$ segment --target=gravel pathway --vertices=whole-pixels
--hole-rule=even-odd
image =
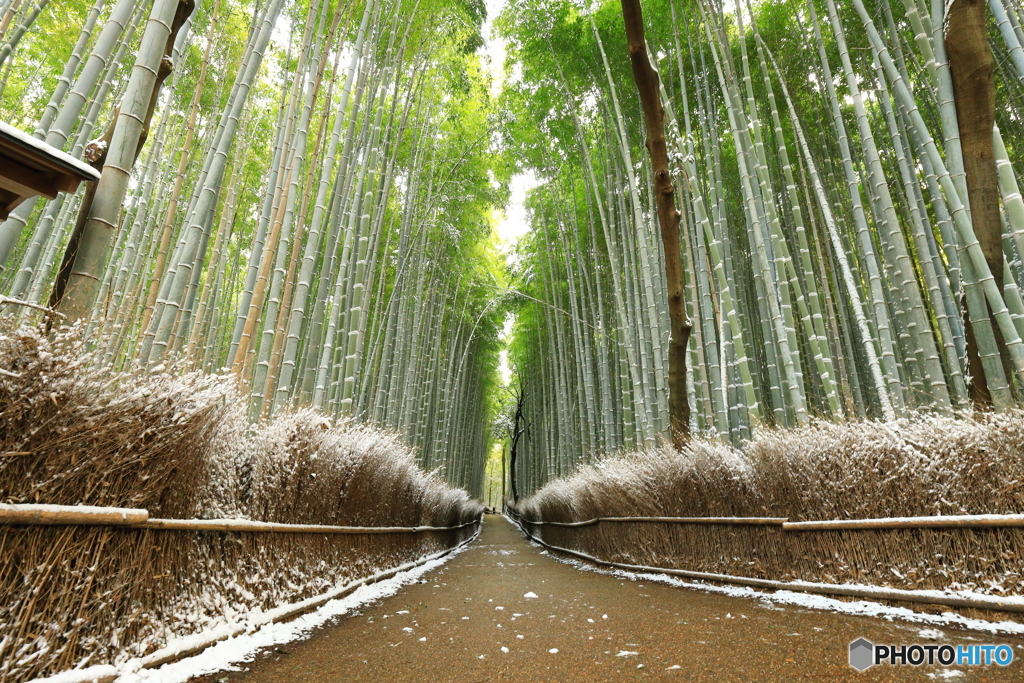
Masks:
[[[924,626],[799,608],[581,571],[555,559],[525,541],[517,529],[500,516],[489,516],[477,542],[438,570],[394,596],[341,619],[306,640],[265,652],[247,671],[207,675],[199,683],[328,683],[356,681],[627,681],[653,679],[685,681],[787,681],[820,680],[895,681],[1024,681],[1024,639],[948,629],[922,631]],[[862,636],[877,643],[1011,644],[1016,658],[1009,667],[877,666],[860,674],[847,665],[848,643]]]

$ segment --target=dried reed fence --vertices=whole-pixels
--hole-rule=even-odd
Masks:
[[[685,524],[654,521],[576,525],[527,525],[531,533],[547,543],[613,562],[770,580],[868,584],[885,588],[965,590],[995,596],[1024,596],[1024,527],[801,529],[799,524],[782,526],[783,517],[792,522],[953,515],[1010,514],[1024,513],[1024,413],[1015,412],[964,419],[929,418],[892,424],[873,423],[821,424],[799,429],[762,432],[741,451],[713,441],[696,440],[681,453],[666,449],[612,457],[586,467],[519,502],[518,511],[525,519],[549,522],[581,522],[600,517],[758,517],[760,524]]]
[[[51,340],[25,328],[0,332],[0,503],[74,505],[145,508],[156,518],[244,518],[274,523],[346,526],[455,526],[477,518],[481,505],[416,466],[412,453],[394,436],[357,425],[336,427],[310,410],[287,413],[255,430],[246,423],[230,380],[224,377],[166,372],[117,376],[100,369],[76,333],[61,334]],[[310,598],[353,580],[453,546],[472,535],[474,527],[414,534],[265,533],[248,531],[190,531],[99,526],[0,526],[0,683],[23,681],[73,668],[117,663],[154,652],[174,638],[194,634],[251,612]]]

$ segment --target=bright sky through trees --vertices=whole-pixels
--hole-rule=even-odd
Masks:
[[[508,256],[518,239],[530,229],[524,205],[527,191],[536,186],[537,182],[533,172],[514,175],[510,184],[510,198],[507,208],[503,211],[499,211],[495,229],[499,239],[499,248]],[[505,41],[494,31],[494,19],[502,12],[506,5],[506,0],[486,0],[487,19],[483,26],[484,46],[482,50],[489,60],[490,73],[493,80],[491,92],[494,97],[499,96],[504,84],[504,65],[506,57]]]

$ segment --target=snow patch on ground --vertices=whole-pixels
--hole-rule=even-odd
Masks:
[[[438,568],[467,548],[467,544],[442,557],[400,573],[389,579],[360,587],[345,597],[327,602],[315,611],[285,623],[267,624],[251,632],[224,640],[191,657],[153,669],[140,669],[141,660],[135,659],[126,663],[121,669],[118,683],[184,683],[193,677],[225,670],[239,670],[239,664],[253,660],[259,650],[303,639],[332,619],[369,603],[394,595],[400,588],[418,581],[425,574]],[[47,683],[72,683],[83,680],[79,677],[72,680],[47,679]]]

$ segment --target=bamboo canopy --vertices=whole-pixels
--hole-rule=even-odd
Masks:
[[[653,448],[687,430],[743,445],[759,428],[804,426],[814,420],[891,419],[1017,408],[1024,393],[1024,207],[1021,166],[1024,147],[1024,16],[1017,0],[795,0],[788,2],[657,0],[643,3],[524,0],[487,23],[476,5],[435,0],[211,2],[96,0],[58,15],[51,4],[11,7],[12,31],[0,40],[0,116],[101,175],[97,185],[21,201],[0,225],[0,296],[27,303],[7,313],[15,322],[41,323],[47,306],[78,322],[110,369],[231,371],[254,423],[297,407],[397,431],[418,451],[421,464],[475,491],[481,490],[493,423],[515,420],[516,462],[508,477],[521,496],[603,454]],[[504,264],[494,227],[515,178],[532,178],[525,200],[527,231]],[[505,41],[510,64],[483,66],[485,37]],[[498,378],[499,352],[507,346],[511,381]]]

